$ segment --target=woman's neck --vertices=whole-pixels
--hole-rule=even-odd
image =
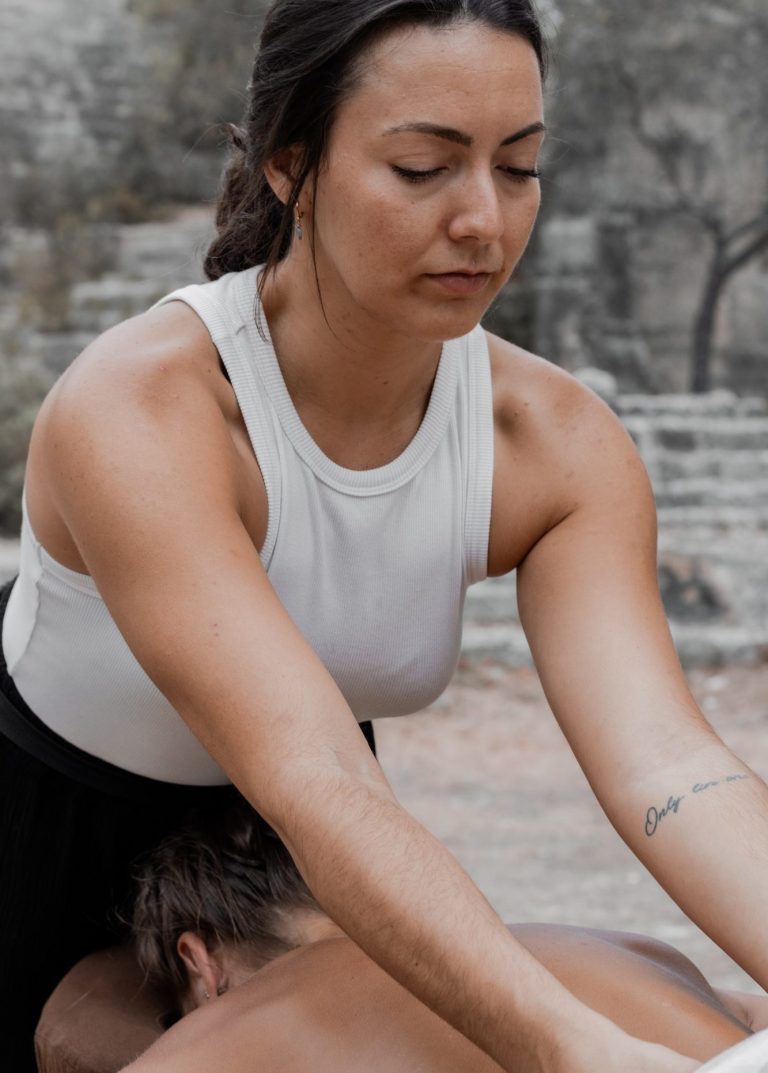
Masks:
[[[282,937],[294,950],[330,939],[347,938],[346,934],[322,911],[309,909],[299,909],[286,911]],[[224,948],[221,954],[222,971],[226,980],[226,988],[230,990],[252,978],[257,970],[249,961],[246,951],[235,948]]]
[[[443,346],[433,340],[413,339],[365,314],[342,288],[322,284],[322,307],[311,260],[291,260],[290,254],[266,282],[263,297],[264,310],[285,383],[296,409],[309,428],[314,423],[325,428],[331,436],[334,429],[349,433],[401,428],[415,422],[416,429],[425,412]]]

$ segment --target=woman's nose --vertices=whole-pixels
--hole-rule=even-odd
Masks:
[[[485,242],[496,240],[501,236],[504,228],[504,221],[499,193],[493,174],[475,175],[464,178],[457,191],[449,228],[449,236],[455,240],[470,238]]]

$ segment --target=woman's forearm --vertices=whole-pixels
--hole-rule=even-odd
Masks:
[[[509,933],[485,899],[448,851],[397,803],[383,779],[380,784],[341,772],[318,771],[316,767],[286,789],[288,804],[275,824],[320,904],[348,935],[408,990],[485,1051],[510,1073],[585,1073],[599,1067],[606,1071],[683,1070],[695,1068],[664,1051],[652,1058],[641,1045],[575,999]]]
[[[768,989],[768,915],[764,909],[768,901],[768,786],[712,734],[708,733],[698,748],[692,743],[686,754],[660,771],[650,771],[627,781],[624,787],[615,787],[602,799],[606,811],[623,838],[687,915],[764,988]]]

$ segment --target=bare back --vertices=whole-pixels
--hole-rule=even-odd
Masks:
[[[185,1017],[127,1069],[132,1073],[198,1073],[222,1067],[230,1073],[338,1073],[340,1069],[374,1073],[397,1073],[417,1069],[422,1073],[497,1073],[499,1067],[387,976],[349,940],[332,939],[306,947],[278,959],[227,995]],[[664,1044],[703,1062],[749,1036],[750,1031],[725,1008],[695,967],[674,949],[641,936],[543,925],[511,926],[510,931],[578,997],[637,1037]]]

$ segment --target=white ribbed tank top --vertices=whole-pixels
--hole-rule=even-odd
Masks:
[[[256,325],[258,272],[255,268],[173,292],[157,304],[179,299],[190,306],[204,322],[227,370],[264,479],[268,501],[268,526],[261,558],[276,594],[333,677],[358,720],[412,713],[430,704],[448,685],[460,652],[462,610],[467,586],[486,577],[493,468],[493,426],[490,366],[485,333],[479,325],[465,337],[445,342],[425,416],[414,438],[396,460],[372,470],[350,470],[335,464],[313,441],[291,401],[262,315],[265,342]],[[227,782],[226,777],[132,655],[91,578],[59,564],[42,547],[31,529],[24,496],[20,571],[7,608],[1,641],[11,677],[24,700],[50,729],[84,751],[130,771],[164,781],[200,785]]]

